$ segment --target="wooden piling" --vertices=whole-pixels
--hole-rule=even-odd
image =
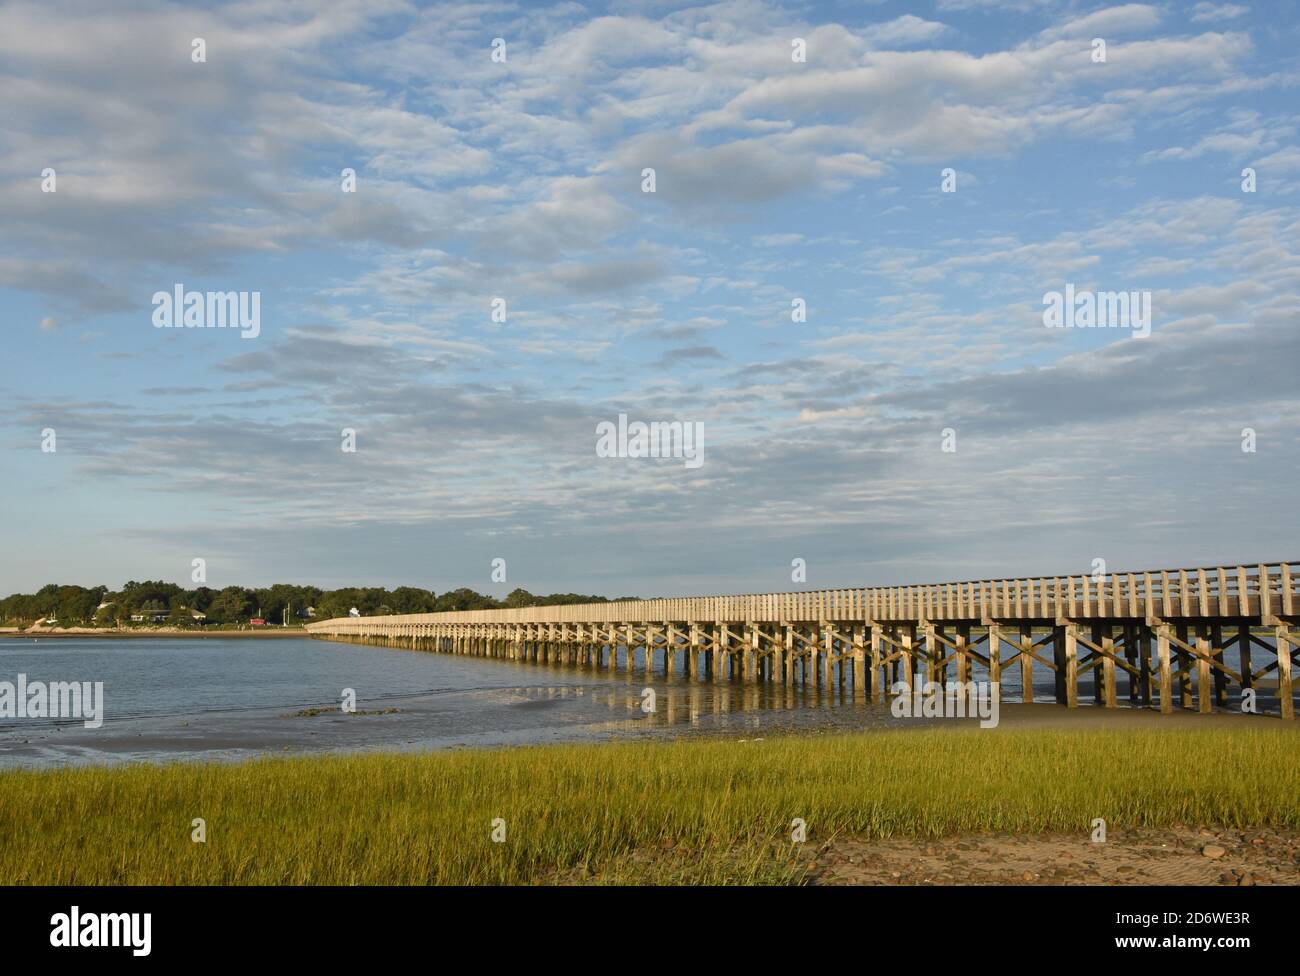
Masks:
[[[1034,702],[1033,679],[1034,650],[1033,625],[1025,623],[1020,626],[1019,660],[1022,689],[1022,702],[1031,704]]]

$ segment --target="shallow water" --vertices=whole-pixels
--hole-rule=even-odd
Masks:
[[[103,681],[104,722],[95,730],[74,719],[0,718],[0,769],[175,760],[237,760],[259,755],[382,750],[418,750],[708,734],[745,738],[785,732],[925,726],[939,720],[894,718],[887,705],[855,699],[851,688],[818,690],[772,684],[695,682],[657,675],[648,682],[639,663],[634,673],[507,661],[304,639],[61,639],[0,641],[0,681],[16,683],[20,672],[30,681]],[[1018,667],[1004,672],[1003,701],[1020,700]],[[1051,700],[1052,673],[1038,667],[1034,692],[1039,701]],[[355,689],[357,714],[343,715],[339,701],[344,689]],[[647,687],[656,693],[653,713],[641,708]],[[1081,700],[1091,685],[1081,681]]]
[[[81,681],[103,681],[103,727],[92,730],[76,719],[0,718],[0,768],[194,759],[239,759],[256,755],[328,751],[413,750],[717,732],[748,735],[790,730],[866,728],[898,723],[886,706],[853,700],[852,691],[820,693],[771,685],[699,683],[635,674],[457,656],[304,639],[250,640],[97,639],[0,642],[0,681]],[[345,688],[355,689],[358,714],[342,715],[339,698]],[[642,710],[645,688],[655,691],[655,711]],[[319,715],[296,714],[321,708]]]

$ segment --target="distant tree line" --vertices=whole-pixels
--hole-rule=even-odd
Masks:
[[[7,626],[29,626],[39,619],[56,620],[59,627],[121,627],[162,622],[170,626],[244,625],[258,615],[272,624],[301,624],[312,609],[314,620],[348,616],[354,606],[364,616],[525,607],[610,601],[606,597],[576,594],[535,595],[518,587],[502,601],[464,587],[441,595],[429,590],[404,586],[390,590],[376,587],[353,587],[330,590],[282,583],[263,588],[230,587],[189,589],[161,581],[129,582],[116,592],[104,586],[91,587],[49,584],[33,594],[14,594],[0,601],[0,622]]]

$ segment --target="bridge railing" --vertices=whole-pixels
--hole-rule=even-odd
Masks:
[[[305,628],[312,633],[363,632],[368,624],[591,623],[623,623],[715,621],[841,621],[1132,618],[1147,619],[1293,617],[1300,608],[1300,561],[1089,575],[992,579],[919,585],[677,598],[537,607],[335,619],[311,623]]]

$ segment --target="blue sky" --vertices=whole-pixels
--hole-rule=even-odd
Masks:
[[[811,588],[1085,571],[1100,557],[1114,570],[1293,557],[1300,430],[1300,142],[1297,138],[1300,23],[1296,3],[1093,4],[1044,2],[613,4],[251,3],[10,3],[0,6],[0,297],[7,368],[0,375],[5,546],[0,591],[160,577],[187,583],[192,558],[206,559],[210,586],[280,581],[652,595],[789,589],[791,559],[805,559]],[[261,332],[153,328],[151,295],[179,283],[196,290],[261,292]],[[1043,328],[1043,294],[1075,288],[1152,292],[1152,332]],[[705,463],[595,456],[595,425],[618,417],[703,423]],[[507,560],[507,583],[489,580],[492,559]],[[357,430],[357,452],[340,451],[341,429]],[[492,298],[506,298],[507,321],[491,322]],[[356,193],[340,192],[343,168],[356,170]],[[1257,431],[1255,453],[1240,450],[1244,427]],[[807,302],[807,322],[791,322],[793,299]],[[41,193],[45,168],[56,170],[57,192]],[[57,431],[57,452],[41,451],[44,429]],[[641,192],[644,168],[655,169],[656,192]],[[940,449],[943,429],[956,431],[956,452]]]

